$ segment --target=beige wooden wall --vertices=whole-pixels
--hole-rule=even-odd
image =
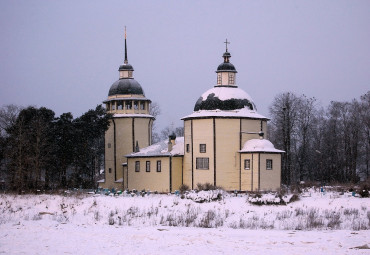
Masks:
[[[128,189],[132,190],[133,189],[140,190],[144,190],[142,189],[161,192],[170,192],[169,165],[169,157],[154,157],[152,158],[128,158]],[[156,169],[157,160],[161,160],[161,172],[157,172]],[[136,160],[140,162],[140,172],[135,172],[135,164]],[[146,161],[150,161],[151,167],[150,172],[146,172]]]
[[[123,156],[133,152],[137,140],[140,148],[150,146],[152,122],[150,118],[114,118],[116,129],[116,181],[127,176],[127,175],[124,176],[122,163],[126,163],[126,158]],[[122,185],[125,183],[116,183],[114,177],[115,179],[114,166],[115,168],[114,159],[114,126],[111,119],[110,125],[105,134],[105,183],[100,183],[99,187],[120,189],[127,188]],[[112,168],[111,173],[109,173],[109,168]],[[133,130],[133,121],[134,123],[134,133]]]
[[[183,182],[191,188],[192,178],[192,157],[191,128],[191,124],[192,120],[185,120],[184,123],[184,150],[183,169]],[[189,144],[190,148],[190,152],[186,152],[186,144]]]
[[[253,184],[251,172],[247,180],[241,178],[241,175],[249,175],[240,169],[240,155],[239,151],[247,140],[259,138],[258,132],[261,132],[261,120],[252,119],[214,118],[209,118],[205,119],[193,119],[184,121],[185,135],[185,140],[184,145],[185,149],[184,156],[184,184],[188,184],[191,189],[192,179],[192,166],[194,178],[193,187],[194,189],[198,183],[214,183],[214,163],[216,160],[216,185],[228,190],[249,190],[258,188],[258,159],[254,159],[253,165],[257,171],[253,171]],[[196,157],[205,157],[209,158],[209,170],[204,170],[196,169]],[[199,153],[199,144],[205,143],[207,147],[206,153]],[[267,128],[267,124],[266,120],[262,120],[262,129],[266,136]],[[186,144],[190,144],[190,153],[186,152]],[[214,131],[215,133],[215,142],[216,152],[214,152]],[[193,127],[193,133],[191,133],[191,124]],[[213,120],[215,125],[215,131],[213,128]],[[191,139],[193,136],[193,145]],[[193,146],[193,152],[191,149]]]
[[[280,188],[281,184],[281,154],[261,154],[261,178],[260,185],[261,185],[260,189],[263,190],[276,190]],[[266,159],[272,159],[273,161],[273,165],[272,170],[267,170],[266,167]]]
[[[269,153],[241,153],[242,175],[242,190],[248,191],[265,190],[276,190],[280,188],[281,182],[281,154]],[[266,159],[273,159],[273,166],[272,170],[266,170]],[[244,159],[250,159],[251,165],[250,170],[244,170]]]

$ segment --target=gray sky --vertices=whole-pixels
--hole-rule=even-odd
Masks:
[[[45,106],[55,111],[57,115],[71,111],[75,118],[105,100],[111,84],[118,79],[118,68],[124,58],[124,44],[123,31],[126,24],[128,39],[128,58],[135,70],[134,77],[143,87],[147,97],[161,106],[162,113],[158,120],[160,129],[174,121],[176,126],[182,125],[180,118],[191,113],[198,96],[216,84],[216,68],[223,60],[221,56],[225,50],[224,39],[230,40],[229,50],[232,55],[231,61],[237,69],[237,85],[248,93],[254,100],[260,113],[268,117],[268,108],[277,93],[289,91],[317,98],[324,107],[332,100],[345,101],[356,98],[370,90],[370,1],[221,1],[215,0],[197,1],[38,1],[0,0],[0,105],[8,104]]]

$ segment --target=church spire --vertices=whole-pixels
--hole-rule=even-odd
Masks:
[[[125,27],[125,57],[124,64],[128,64],[127,53],[127,41],[126,43],[127,38],[126,29],[126,25]]]

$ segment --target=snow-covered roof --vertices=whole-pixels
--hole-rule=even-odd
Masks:
[[[280,153],[284,153],[284,151],[276,149],[275,148],[273,144],[268,140],[264,139],[251,139],[246,142],[243,147],[239,152],[261,152]]]
[[[122,183],[123,182],[123,178],[121,178],[117,180],[116,179],[115,183]]]
[[[105,179],[100,179],[102,180],[98,180],[97,183],[104,183],[105,181]]]
[[[243,90],[237,87],[226,87],[216,86],[204,92],[201,96],[204,102],[210,94],[215,94],[213,95],[223,101],[231,99],[247,99],[251,102],[253,102],[253,101],[249,94],[247,93]]]
[[[177,137],[175,141],[175,145],[173,145],[172,149],[169,153],[168,150],[168,139],[159,142],[150,146],[143,148],[141,148],[139,152],[133,153],[126,155],[126,157],[141,157],[162,156],[179,156],[184,155],[184,137]]]
[[[245,108],[233,110],[205,110],[195,111],[191,114],[181,118],[182,120],[190,118],[194,118],[213,117],[222,117],[239,118],[243,118],[264,119],[268,119],[268,118],[260,114],[255,111],[249,109],[249,108],[245,107]]]

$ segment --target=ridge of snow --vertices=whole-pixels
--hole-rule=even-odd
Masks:
[[[220,87],[216,86],[208,90],[201,95],[203,99],[203,101],[207,100],[208,95],[213,94],[222,101],[230,99],[246,99],[252,103],[253,103],[253,99],[243,90],[237,87]]]
[[[243,147],[239,152],[268,152],[283,153],[284,151],[276,149],[275,149],[274,145],[268,140],[266,139],[253,139],[246,141]]]

